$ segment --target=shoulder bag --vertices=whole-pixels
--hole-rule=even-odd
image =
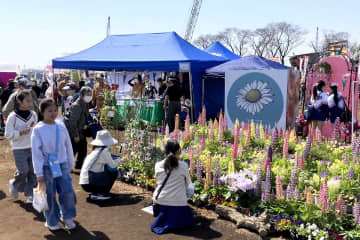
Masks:
[[[57,152],[48,154],[48,161],[52,175],[53,178],[61,177],[62,176],[62,172],[59,161],[58,160],[59,147],[60,143],[59,128],[58,124],[56,123],[56,151]]]

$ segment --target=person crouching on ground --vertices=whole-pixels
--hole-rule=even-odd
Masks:
[[[30,110],[33,104],[32,99],[32,93],[28,90],[22,90],[16,94],[15,111],[11,112],[7,120],[7,123],[5,129],[5,137],[10,140],[15,160],[15,164],[17,169],[15,173],[14,178],[9,181],[9,191],[11,196],[16,199],[18,196],[18,192],[24,192],[24,196],[28,197],[27,203],[32,203],[33,193],[33,189],[36,185],[36,176],[35,176],[32,162],[31,147],[31,133],[33,128],[37,122],[37,114],[33,111]]]
[[[170,230],[188,227],[193,224],[193,214],[187,203],[187,188],[191,182],[188,166],[185,162],[179,161],[180,149],[179,143],[174,140],[169,140],[165,146],[166,159],[155,164],[155,171],[157,186],[153,196],[154,205],[154,215],[156,218],[151,227],[152,231],[157,234],[161,234]]]
[[[55,121],[58,114],[58,109],[53,99],[43,99],[40,105],[40,113],[43,117],[43,121],[39,122],[35,127],[31,136],[33,164],[39,187],[43,191],[47,193],[47,201],[49,209],[45,211],[46,227],[53,231],[61,229],[59,222],[61,217],[66,229],[74,229],[76,225],[73,220],[76,215],[76,198],[72,184],[72,179],[70,172],[74,165],[74,158],[73,151],[69,134],[64,124]],[[56,193],[58,193],[59,205],[57,201]]]
[[[120,163],[120,158],[113,160],[110,151],[109,147],[113,145],[117,144],[118,141],[112,137],[110,133],[106,130],[102,130],[97,132],[96,139],[91,142],[94,147],[93,151],[87,156],[82,167],[80,175],[80,184],[85,191],[89,193],[89,198],[92,200],[106,200],[111,198],[111,195],[109,193],[118,175],[118,171],[117,168]]]

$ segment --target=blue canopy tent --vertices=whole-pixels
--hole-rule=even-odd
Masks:
[[[278,69],[289,69],[289,68],[279,63],[266,59],[262,57],[251,55],[253,56],[247,56],[240,59],[235,60],[227,62],[211,68],[207,69],[203,75],[203,103],[207,108],[207,118],[213,119],[217,116],[221,109],[224,111],[225,93],[225,71],[244,70],[255,70]]]
[[[228,60],[233,60],[241,58],[241,57],[232,52],[222,44],[218,41],[216,41],[210,46],[203,51],[205,51],[213,55],[217,56],[222,57]]]
[[[190,72],[190,90],[192,92],[196,115],[201,109],[201,75],[204,70],[210,67],[223,63],[226,59],[209,54],[195,47],[174,32],[166,32],[164,33],[134,34],[124,35],[110,35],[99,43],[87,49],[71,55],[59,58],[53,59],[52,64],[53,68],[66,69],[96,70],[103,71],[163,71]]]

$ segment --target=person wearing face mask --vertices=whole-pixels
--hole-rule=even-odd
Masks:
[[[92,99],[92,92],[91,88],[87,87],[82,87],[80,90],[80,97],[71,105],[69,110],[64,117],[64,121],[70,135],[73,149],[75,156],[77,153],[77,160],[75,166],[76,169],[81,169],[84,160],[87,154],[87,143],[86,139],[88,124],[88,120],[91,120],[91,117],[89,113],[89,106],[88,106]]]

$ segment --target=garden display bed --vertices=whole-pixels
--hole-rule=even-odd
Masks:
[[[226,121],[221,115],[216,121],[205,122],[205,109],[196,124],[191,125],[188,118],[183,131],[178,128],[170,135],[167,128],[161,130],[161,134],[151,134],[151,125],[141,120],[131,121],[126,128],[123,149],[123,160],[120,166],[123,181],[153,190],[155,186],[154,164],[164,158],[162,147],[169,138],[178,139],[182,148],[181,160],[188,160],[191,177],[195,185],[195,193],[190,200],[196,206],[212,209],[222,217],[230,220],[240,227],[245,227],[257,232],[262,236],[275,232],[293,239],[360,239],[360,206],[358,202],[360,170],[358,162],[359,142],[357,137],[353,137],[351,145],[346,145],[340,138],[340,130],[337,123],[331,140],[323,138],[318,129],[306,139],[296,138],[295,131],[273,128],[252,122],[247,124],[237,122],[233,130],[228,129]]]

